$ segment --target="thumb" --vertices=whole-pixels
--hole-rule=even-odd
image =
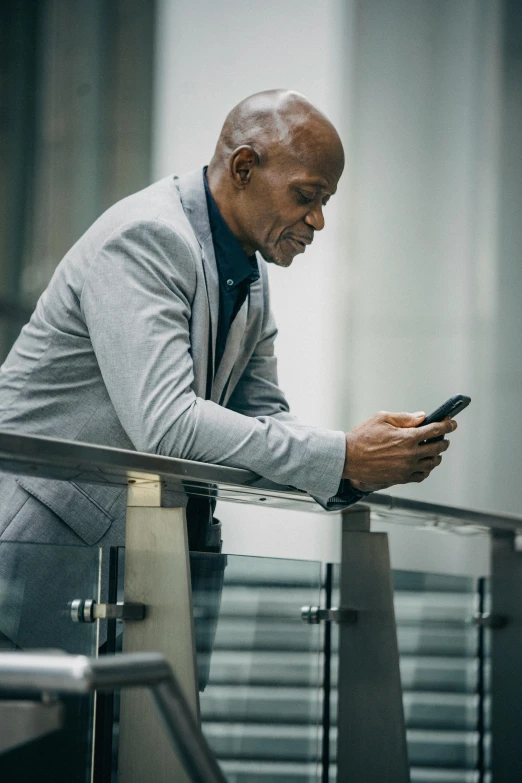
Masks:
[[[388,422],[397,427],[405,428],[410,427],[415,427],[422,423],[426,417],[426,414],[422,410],[414,413],[400,412],[402,413],[390,413],[387,418]]]

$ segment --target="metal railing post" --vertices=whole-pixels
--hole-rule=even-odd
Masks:
[[[364,505],[357,505],[342,511],[342,552],[340,586],[340,606],[357,611],[357,622],[339,625],[339,684],[337,763],[339,783],[408,783],[410,779],[409,771],[393,598],[393,588],[387,534],[370,532],[370,508]]]
[[[158,477],[137,475],[129,480],[126,526],[124,592],[126,601],[146,604],[146,618],[138,622],[125,622],[123,637],[123,652],[139,652],[151,649],[164,655],[172,668],[195,717],[199,718],[189,557],[185,512],[184,508],[161,508],[161,482]],[[157,718],[153,705],[143,692],[135,690],[122,693],[119,762],[119,783],[142,783],[148,779],[157,783],[185,783],[188,779],[178,758],[164,733],[157,730]]]
[[[520,665],[522,642],[522,551],[517,550],[515,534],[495,531],[492,537],[491,572],[491,617],[506,620],[491,624],[491,734],[492,738],[491,773],[493,781],[518,781],[522,779],[522,753],[520,743],[522,728],[521,706],[522,702],[522,670]]]

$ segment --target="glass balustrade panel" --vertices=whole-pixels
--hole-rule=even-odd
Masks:
[[[203,731],[230,783],[271,782],[315,783],[321,779],[322,727],[323,627],[304,624],[300,617],[302,605],[319,605],[321,597],[321,565],[316,562],[211,554],[191,553],[195,633]]]
[[[478,783],[487,764],[483,753],[482,710],[486,708],[483,675],[486,650],[472,619],[481,602],[481,581],[466,577],[394,570],[393,575],[395,608],[409,758],[412,783]],[[338,626],[332,622],[332,671],[330,748],[331,756],[331,781],[336,780],[335,762],[337,739],[336,727],[338,710],[337,681],[340,666]],[[332,606],[338,606],[339,565],[333,565]]]
[[[28,543],[0,542],[0,651],[30,650],[52,650],[75,654],[94,655],[97,649],[97,624],[78,624],[71,620],[71,602],[75,599],[96,598],[98,594],[100,560],[98,548],[75,546],[60,546]],[[80,696],[59,696],[65,707],[64,727],[53,733],[0,755],[0,779],[4,783],[33,783],[39,780],[53,781],[53,783],[84,783],[90,780],[93,732],[93,695]],[[34,695],[0,692],[0,699],[36,699]]]

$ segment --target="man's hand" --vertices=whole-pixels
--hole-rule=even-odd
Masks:
[[[424,443],[428,439],[446,435],[457,428],[456,421],[448,419],[425,426],[418,426],[425,417],[425,413],[390,413],[381,411],[346,434],[346,454],[343,477],[350,480],[354,487],[362,491],[375,491],[397,484],[423,481],[442,460],[441,454],[449,448],[449,441],[445,439],[434,443]]]

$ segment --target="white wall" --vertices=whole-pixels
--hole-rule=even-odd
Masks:
[[[336,122],[340,119],[339,84],[339,0],[293,0],[260,2],[252,0],[163,0],[159,2],[154,170],[157,177],[194,168],[209,162],[225,116],[234,105],[251,93],[273,87],[289,87],[304,93]],[[334,410],[333,357],[341,341],[337,329],[338,317],[331,299],[340,250],[338,238],[338,206],[334,199],[326,217],[328,228],[290,269],[271,268],[271,290],[280,332],[277,346],[280,359],[280,382],[296,414],[311,423],[334,427],[337,418]]]
[[[518,512],[522,509],[520,486],[514,483],[501,495],[495,476],[494,448],[499,434],[496,412],[500,401],[516,390],[501,383],[495,361],[499,341],[494,329],[505,302],[499,294],[500,263],[498,253],[501,53],[499,4],[494,0],[465,0],[434,3],[430,0],[373,0],[358,3],[354,27],[354,77],[351,90],[349,156],[351,167],[345,208],[347,220],[343,244],[348,256],[353,295],[346,313],[346,333],[353,369],[346,387],[344,417],[352,424],[369,416],[375,409],[431,411],[450,395],[461,392],[472,396],[472,406],[459,417],[459,427],[441,467],[424,484],[395,488],[394,493],[451,505]],[[505,450],[506,463],[515,446],[511,443]]]
[[[154,167],[156,177],[187,170],[209,161],[223,119],[230,108],[250,92],[283,85],[303,92],[337,123],[347,149],[347,169],[338,195],[328,207],[326,231],[290,269],[270,269],[273,305],[280,330],[278,345],[280,380],[295,413],[309,423],[347,429],[378,410],[431,410],[447,397],[461,391],[474,397],[442,467],[428,483],[396,492],[447,504],[519,511],[520,489],[498,498],[492,476],[490,446],[495,440],[495,405],[500,390],[490,360],[495,348],[495,323],[503,302],[499,300],[497,250],[500,26],[497,0],[462,0],[458,3],[423,0],[266,0],[160,0],[158,26]],[[221,505],[219,513],[224,522],[226,550],[331,559],[338,546],[338,526],[332,517],[288,514],[282,527],[279,512],[256,513],[245,506]],[[405,557],[423,559],[422,567],[484,570],[487,547],[482,539],[469,546],[448,537],[430,538],[426,532],[403,534],[399,529],[391,540],[395,563],[405,567]]]

